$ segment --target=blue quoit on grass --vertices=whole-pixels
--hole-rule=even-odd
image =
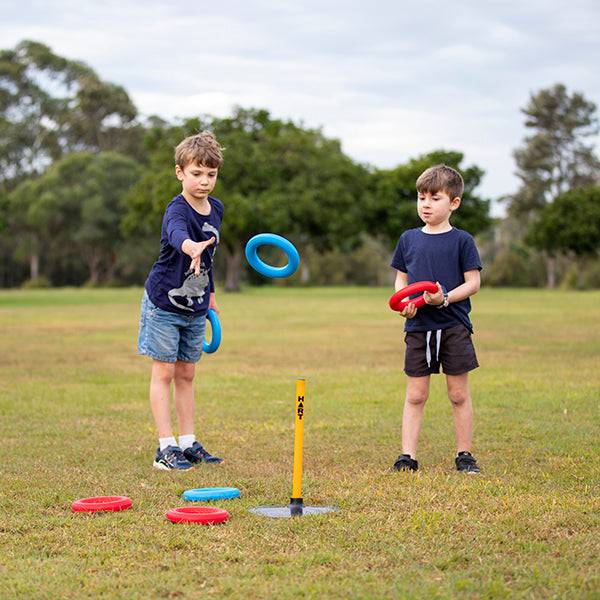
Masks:
[[[211,325],[212,333],[211,342],[207,344],[206,339],[203,342],[203,352],[209,354],[216,352],[220,345],[221,339],[221,328],[219,319],[217,314],[214,309],[209,309],[207,313],[207,318]]]
[[[197,488],[184,491],[182,496],[185,500],[192,501],[200,501],[223,500],[232,499],[240,497],[240,491],[238,488],[228,487],[222,487],[220,488]]]
[[[249,240],[246,246],[245,251],[246,258],[249,264],[259,273],[270,278],[284,278],[293,275],[296,271],[299,265],[300,259],[298,251],[292,243],[284,237],[270,233],[263,233],[255,236]],[[257,251],[259,247],[264,245],[271,245],[279,248],[284,251],[288,259],[287,265],[280,267],[274,267],[267,264],[258,257]]]

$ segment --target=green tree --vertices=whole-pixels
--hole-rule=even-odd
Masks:
[[[166,205],[180,190],[180,184],[174,177],[172,148],[185,136],[204,128],[212,129],[225,149],[225,162],[221,170],[215,195],[222,197],[226,207],[222,233],[222,250],[226,257],[226,290],[239,290],[245,242],[255,234],[270,231],[290,237],[301,249],[308,244],[321,248],[355,244],[364,226],[360,218],[360,204],[365,193],[368,179],[366,169],[344,155],[337,140],[327,139],[320,130],[305,129],[291,122],[273,119],[267,111],[236,108],[231,117],[220,119],[191,119],[179,127],[165,128],[160,125],[149,130],[147,142],[150,153],[150,162],[147,172],[128,196],[129,213],[123,226],[131,234],[153,231],[156,236],[160,230],[160,221]]]
[[[40,272],[40,262],[50,262],[53,257],[62,256],[68,250],[74,251],[88,267],[90,283],[95,284],[109,281],[114,277],[118,254],[123,242],[120,225],[124,212],[122,198],[140,176],[141,167],[130,158],[111,152],[95,153],[73,153],[56,163],[39,178],[24,181],[11,193],[9,215],[12,229],[19,232],[17,251],[30,255],[31,279],[36,278]]]
[[[572,254],[576,258],[578,265],[578,286],[583,288],[583,280],[584,264],[587,258],[599,256],[600,250],[600,185],[572,189],[559,195],[551,204],[547,204],[540,212],[538,218],[531,226],[527,236],[526,241],[536,248],[552,253],[560,252]]]
[[[55,54],[44,44],[28,40],[20,42],[14,49],[0,51],[0,179],[15,188],[23,174],[39,174],[53,162],[68,152],[114,150],[139,155],[142,131],[136,120],[137,111],[123,87],[102,81],[93,70],[82,62],[67,59]]]
[[[564,85],[557,84],[550,88],[543,89],[530,97],[529,103],[522,111],[526,117],[525,126],[533,131],[532,135],[526,137],[523,146],[514,151],[514,155],[521,184],[518,192],[509,198],[509,214],[525,222],[535,221],[540,212],[560,195],[570,189],[595,183],[600,165],[591,142],[586,144],[586,139],[598,133],[598,120],[596,116],[596,105],[578,92],[570,94]],[[552,248],[546,250],[547,260],[547,287],[554,287],[556,283],[556,258]]]
[[[486,229],[491,223],[489,212],[489,201],[481,198],[475,192],[483,176],[483,171],[477,166],[461,166],[463,154],[459,152],[439,150],[417,157],[393,169],[375,171],[372,175],[367,214],[371,232],[381,238],[383,242],[391,246],[396,243],[399,236],[404,230],[423,225],[416,211],[416,180],[424,170],[436,164],[445,164],[458,170],[463,176],[465,188],[460,208],[452,217],[453,223],[456,227],[467,230],[474,235]]]

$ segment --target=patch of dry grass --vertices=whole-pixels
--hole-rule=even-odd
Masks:
[[[197,374],[198,432],[208,448],[228,458],[225,465],[176,474],[153,471],[151,464],[156,442],[147,397],[149,362],[135,354],[140,290],[0,291],[0,386],[2,502],[0,597],[233,598],[515,598],[545,597],[594,598],[600,596],[598,569],[600,542],[600,335],[600,294],[517,290],[484,290],[474,298],[475,339],[481,366],[471,377],[476,413],[476,454],[485,471],[480,478],[467,478],[453,471],[453,422],[442,379],[434,379],[421,440],[419,474],[398,474],[388,470],[399,450],[399,431],[404,381],[402,373],[402,321],[386,308],[388,290],[261,288],[221,297],[223,345],[216,355],[203,357]],[[307,377],[304,497],[311,504],[337,503],[340,513],[292,520],[264,520],[246,512],[250,506],[286,503],[291,487],[294,380]],[[224,527],[173,526],[163,518],[169,508],[184,504],[179,495],[187,487],[239,486],[242,499],[224,504],[232,518]],[[133,498],[133,509],[122,513],[89,516],[70,513],[70,502],[81,496],[122,493]]]

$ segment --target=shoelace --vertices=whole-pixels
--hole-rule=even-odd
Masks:
[[[173,448],[166,456],[167,460],[168,459],[172,457],[178,462],[182,461],[186,461],[187,463],[187,460],[184,455],[182,450],[178,448]]]

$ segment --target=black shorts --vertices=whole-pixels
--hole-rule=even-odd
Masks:
[[[440,364],[443,368],[443,372],[448,375],[459,375],[475,369],[479,366],[469,330],[464,325],[458,325],[447,329],[424,332],[407,332],[405,336],[406,347],[404,372],[409,376],[418,377],[440,372]]]

